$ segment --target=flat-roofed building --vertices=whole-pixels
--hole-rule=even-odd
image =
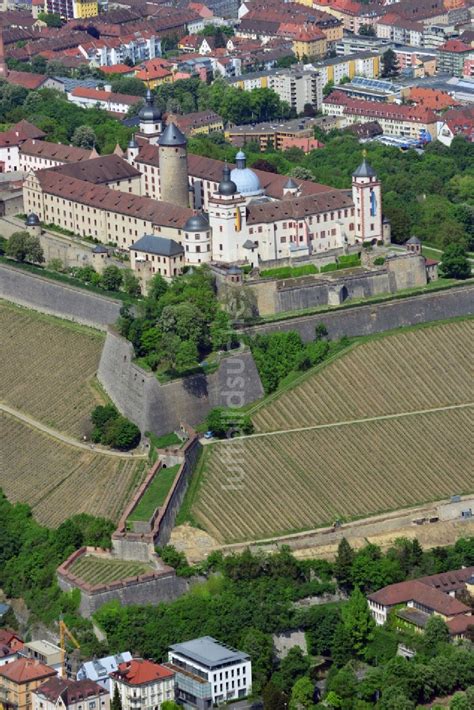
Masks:
[[[195,675],[212,685],[212,703],[219,703],[224,701],[246,697],[251,693],[252,685],[252,674],[250,657],[245,653],[238,651],[223,644],[208,636],[176,644],[171,646],[168,654],[169,664],[190,674]],[[178,701],[180,698],[180,690],[178,681],[177,693]]]
[[[21,652],[23,656],[34,659],[54,669],[58,674],[62,674],[62,652],[60,647],[46,640],[38,640],[25,643]]]

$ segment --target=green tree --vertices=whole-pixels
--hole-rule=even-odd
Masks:
[[[324,701],[327,707],[331,708],[331,710],[338,710],[343,707],[343,701],[334,691],[330,691],[326,696]]]
[[[141,436],[139,428],[132,422],[120,415],[108,421],[105,427],[101,441],[105,444],[117,449],[127,451],[136,447],[140,440]]]
[[[96,134],[94,130],[91,126],[87,125],[81,125],[76,128],[72,136],[71,142],[74,146],[86,149],[91,149],[95,147],[97,143],[97,138]]]
[[[111,83],[111,88],[113,92],[140,97],[144,97],[147,89],[144,82],[134,77],[117,77]]]
[[[304,676],[296,681],[292,688],[289,706],[290,710],[311,710],[314,706],[314,684],[308,677]]]
[[[340,587],[345,591],[349,591],[353,588],[352,577],[352,567],[354,559],[354,553],[350,544],[345,537],[342,539],[338,546],[338,550],[334,566],[334,575]]]
[[[290,177],[296,178],[296,179],[312,181],[314,178],[312,171],[308,168],[301,166],[297,166],[292,168],[290,172]]]
[[[74,276],[84,284],[98,285],[101,281],[101,277],[95,270],[92,266],[88,265],[88,266],[81,267],[74,271]]]
[[[331,80],[327,82],[323,88],[323,96],[326,97],[331,93],[334,88],[334,81]]]
[[[395,53],[392,49],[387,49],[382,56],[382,76],[385,78],[390,78],[398,76],[400,70],[397,57]]]
[[[310,662],[309,657],[304,655],[302,650],[299,646],[295,646],[290,649],[288,653],[281,662],[279,671],[273,675],[272,679],[286,694],[290,693],[292,688],[295,683],[301,676],[305,676],[308,672],[310,667]]]
[[[385,689],[384,689],[380,703],[381,710],[415,710],[415,703],[407,697],[403,690],[396,686],[391,686]]]
[[[110,404],[104,405],[99,405],[92,411],[91,415],[91,419],[94,426],[102,430],[109,421],[116,418],[118,415],[118,411],[114,405]]]
[[[52,13],[40,12],[38,15],[38,19],[46,23],[47,26],[51,28],[61,28],[62,24],[61,16],[56,13]]]
[[[160,274],[156,274],[148,283],[147,288],[147,296],[149,300],[157,301],[167,292],[168,288],[168,284],[164,278]]]
[[[183,371],[198,367],[198,350],[196,345],[193,341],[189,340],[187,341],[182,341],[176,355],[175,364],[178,370]]]
[[[473,705],[470,705],[469,701],[465,693],[461,692],[456,692],[453,696],[450,703],[449,708],[451,710],[472,710]]]
[[[263,705],[265,710],[286,710],[288,706],[288,696],[278,687],[271,681],[265,686],[262,695]]]
[[[161,710],[181,710],[182,706],[178,705],[175,701],[169,700],[165,700],[161,705]]]
[[[443,254],[440,269],[440,274],[446,278],[465,279],[471,277],[471,265],[466,256],[466,252],[459,244],[452,244],[447,246]]]
[[[123,274],[122,269],[113,264],[106,267],[103,271],[101,277],[101,284],[106,290],[113,291],[119,291],[123,281]]]
[[[123,282],[123,290],[131,296],[137,297],[141,295],[141,291],[140,282],[131,269],[122,270]]]
[[[252,663],[253,689],[258,693],[264,688],[271,674],[273,666],[273,644],[271,636],[255,628],[248,628],[242,635],[238,648],[250,656]]]
[[[344,706],[348,705],[355,696],[358,683],[354,671],[348,666],[342,668],[328,680],[328,689],[336,693],[344,702]]]
[[[436,615],[431,615],[425,627],[423,639],[423,648],[426,653],[432,656],[436,655],[440,644],[450,643],[450,637],[449,630],[444,620],[440,617]]]
[[[39,238],[31,235],[26,231],[19,231],[12,234],[9,239],[6,248],[6,254],[11,257],[20,262],[29,261],[35,263],[44,263],[44,255]]]
[[[352,593],[348,602],[342,607],[342,617],[345,629],[349,636],[353,652],[358,655],[363,655],[367,642],[372,639],[375,624],[372,617],[365,597],[357,586]]]
[[[199,308],[192,303],[184,302],[178,304],[165,306],[161,314],[159,321],[159,325],[163,333],[171,333],[177,336],[182,340],[190,340],[198,347],[205,345],[205,322],[203,314]]]
[[[238,340],[235,332],[231,327],[229,314],[225,311],[219,310],[216,314],[214,321],[210,324],[210,335],[212,347],[215,350],[225,350],[234,346]]]

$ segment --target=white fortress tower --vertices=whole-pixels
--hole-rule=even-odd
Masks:
[[[209,220],[212,231],[212,257],[213,261],[232,263],[246,258],[250,259],[252,255],[246,250],[245,243],[247,239],[246,218],[246,200],[237,190],[235,182],[231,178],[230,168],[226,164],[223,170],[223,177],[216,192],[209,199]]]
[[[185,237],[183,245],[185,250],[185,261],[189,264],[199,264],[209,262],[212,256],[211,247],[211,229],[207,217],[204,213],[196,211],[194,215],[188,219],[184,226]]]
[[[383,239],[381,185],[373,168],[368,164],[364,154],[364,158],[362,162],[352,175],[352,192],[355,210],[355,237],[357,241],[377,243],[376,242]]]

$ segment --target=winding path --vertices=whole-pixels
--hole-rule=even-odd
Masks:
[[[12,416],[30,426],[68,445],[88,451],[90,453],[96,453],[104,455],[129,459],[131,458],[138,459],[145,459],[147,454],[130,453],[111,450],[96,444],[86,443],[79,441],[72,437],[53,429],[33,418],[16,409],[9,406],[4,403],[0,402],[0,411]]]

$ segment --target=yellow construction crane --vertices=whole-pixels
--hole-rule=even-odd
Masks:
[[[80,645],[79,643],[62,619],[61,618],[59,622],[60,642],[61,653],[62,675],[65,679],[66,675],[66,670],[65,665],[66,653],[65,642],[67,637],[71,643],[75,646],[76,649],[80,649]]]

